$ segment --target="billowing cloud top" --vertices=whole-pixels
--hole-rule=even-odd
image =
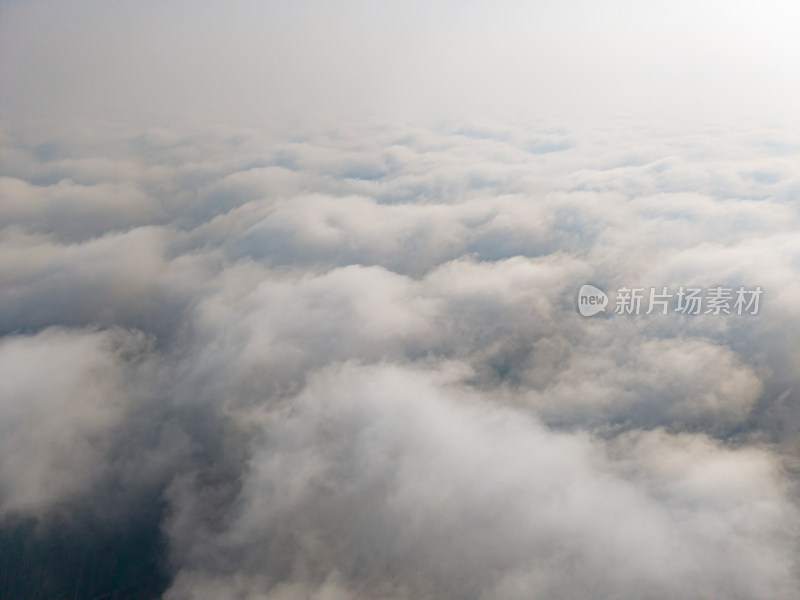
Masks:
[[[335,121],[305,105],[296,119],[234,117],[211,120],[121,117],[142,90],[126,98],[119,85],[158,81],[184,60],[194,69],[164,102],[185,102],[214,53],[182,59],[167,37],[192,38],[173,15],[98,8],[113,26],[78,45],[82,11],[42,15],[38,5],[5,7],[6,22],[23,24],[52,46],[28,44],[18,31],[3,43],[15,52],[0,62],[3,80],[36,84],[11,92],[5,102],[0,184],[0,597],[34,597],[289,600],[601,598],[791,600],[800,588],[798,485],[800,440],[800,205],[800,134],[766,119],[698,125],[675,119],[580,118],[400,119],[386,103],[386,116]],[[338,12],[301,3],[268,26],[300,79],[277,96],[300,97],[302,86],[326,88],[324,63],[334,59],[337,82],[357,68],[362,91],[380,86],[370,56],[346,63],[373,39],[379,58],[395,57],[401,84],[426,78],[435,71],[409,74],[408,65],[424,65],[449,7],[399,12],[363,7],[369,27],[352,18],[353,4]],[[758,314],[615,314],[618,289],[742,287],[763,290]],[[79,115],[94,87],[77,85],[64,99],[41,100],[54,51],[74,47],[90,78],[123,62],[90,51],[91,42],[119,53],[125,39],[137,50],[127,70],[95,90],[116,117]],[[209,39],[241,31],[220,60],[229,66],[256,42],[253,8],[225,14]],[[480,24],[484,8],[470,4],[451,41],[479,30],[500,41],[497,14]],[[576,292],[587,283],[609,293],[607,310],[586,318],[576,310]],[[325,14],[336,24],[315,42],[291,39],[280,24],[318,32]],[[511,37],[475,71],[485,77],[498,56],[509,57],[520,31],[510,24]],[[612,82],[634,67],[604,45]],[[735,10],[720,25],[722,48],[744,26]],[[652,42],[642,43],[662,75],[684,59],[667,60]],[[300,58],[329,43],[336,57],[313,67]],[[152,30],[152,49],[137,37],[158,16],[175,30]],[[291,80],[270,54],[266,85]],[[154,74],[139,71],[159,48],[170,48]],[[400,38],[414,23],[422,33],[420,47]],[[395,42],[422,57],[399,59],[387,46]],[[217,14],[203,6],[187,17],[192,24]],[[354,46],[332,41],[335,32],[356,34]],[[540,8],[535,13],[565,24],[563,13]],[[552,32],[541,47],[556,48]],[[451,92],[465,81],[455,72]],[[82,70],[71,62],[64,78]]]

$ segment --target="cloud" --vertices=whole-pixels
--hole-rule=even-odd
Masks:
[[[453,384],[447,368],[431,373],[390,366],[363,367],[333,366],[314,377],[281,418],[256,410],[247,420],[263,423],[240,495],[223,520],[193,513],[204,487],[185,483],[172,491],[189,514],[180,510],[169,525],[182,568],[167,598],[238,594],[246,598],[321,597],[335,592],[355,598],[394,597],[585,597],[589,592],[602,597],[625,596],[690,598],[701,592],[744,597],[791,597],[790,555],[793,539],[786,522],[798,523],[795,508],[783,495],[777,466],[769,454],[757,449],[728,450],[702,435],[670,435],[659,430],[622,436],[608,446],[585,435],[550,432],[534,419],[487,403],[487,399]]]
[[[82,333],[48,329],[34,336],[4,338],[0,351],[0,366],[4,383],[2,453],[2,506],[4,512],[19,510],[44,513],[56,503],[69,499],[91,487],[94,480],[102,476],[108,435],[122,421],[128,400],[125,396],[123,374],[113,356],[111,335],[107,333]]]
[[[0,241],[0,550],[13,560],[3,572],[14,595],[59,594],[81,578],[82,563],[98,565],[77,596],[91,598],[128,585],[143,597],[342,598],[699,597],[791,599],[798,584],[797,450],[798,318],[797,178],[790,165],[797,138],[768,128],[679,130],[540,122],[524,125],[457,122],[428,127],[391,122],[241,129],[187,120],[158,128],[112,123],[87,130],[81,121],[6,123]],[[584,318],[574,309],[575,294],[585,282],[611,292],[622,286],[763,286],[760,315],[612,315]]]

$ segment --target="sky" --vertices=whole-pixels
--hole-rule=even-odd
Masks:
[[[800,588],[800,48],[794,29],[800,10],[794,2],[338,2],[3,2],[0,6],[0,557],[0,597],[99,599],[371,600],[584,598],[793,600]],[[605,310],[587,316],[580,302],[585,284],[606,296]],[[704,303],[696,315],[681,304],[684,291],[700,290]],[[643,291],[641,311],[624,301],[631,289]],[[730,294],[724,310],[713,310],[714,289]],[[664,311],[648,305],[655,292],[670,297]],[[738,289],[759,304],[734,305]]]
[[[796,3],[786,0],[759,2],[593,2],[575,0],[559,3],[504,1],[431,2],[303,1],[297,2],[175,2],[4,2],[1,78],[6,107],[46,114],[143,114],[152,119],[192,112],[221,114],[250,124],[275,116],[359,118],[365,113],[420,119],[452,114],[471,118],[488,113],[504,118],[533,114],[641,116],[691,119],[760,117],[797,122],[798,66],[800,55],[793,30],[800,13]]]

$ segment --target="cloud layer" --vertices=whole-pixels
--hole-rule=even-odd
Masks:
[[[176,124],[143,130],[114,122],[39,124],[4,124],[0,206],[0,545],[12,563],[2,569],[2,585],[14,595],[73,593],[85,598],[127,590],[136,597],[277,599],[394,598],[793,598],[800,584],[797,495],[800,268],[800,181],[795,166],[800,138],[768,127],[679,131],[651,127],[452,124],[423,128],[389,122],[285,131]],[[673,315],[581,317],[574,308],[576,289],[589,280],[611,290],[624,286],[761,285],[766,293],[758,316]]]

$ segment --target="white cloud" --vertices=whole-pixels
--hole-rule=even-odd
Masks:
[[[0,376],[3,382],[0,409],[2,433],[0,440],[0,512],[4,516],[19,510],[23,514],[44,514],[60,508],[60,504],[84,497],[100,481],[107,477],[111,465],[108,456],[116,430],[123,422],[132,400],[129,380],[119,354],[138,354],[145,350],[143,337],[118,331],[91,332],[48,329],[35,335],[5,337],[0,344]]]
[[[0,428],[0,504],[7,532],[18,532],[25,518],[52,524],[31,538],[49,543],[63,527],[100,557],[107,532],[154,531],[130,564],[151,566],[168,555],[168,569],[151,590],[166,597],[320,598],[531,597],[671,597],[791,598],[797,583],[796,513],[791,489],[797,480],[798,311],[795,177],[789,166],[792,138],[759,128],[698,132],[590,126],[446,124],[436,128],[373,123],[293,131],[177,125],[144,130],[117,124],[87,132],[65,120],[57,132],[16,122],[8,138],[0,235]],[[575,291],[586,281],[602,286],[761,285],[765,291],[760,316],[581,317],[574,309]],[[34,554],[20,551],[20,573]]]
[[[307,593],[325,595],[330,587],[355,598],[381,597],[393,593],[400,597],[582,597],[586,595],[691,598],[700,590],[709,595],[788,598],[793,594],[789,551],[799,518],[784,493],[775,459],[759,449],[730,450],[700,434],[630,433],[607,445],[584,434],[553,433],[517,411],[502,408],[448,380],[461,375],[445,368],[433,373],[388,366],[365,368],[331,366],[319,375],[279,413],[257,409],[242,420],[261,423],[241,493],[222,523],[216,519],[198,530],[198,517],[179,510],[169,527],[182,568],[166,598],[203,596],[213,576],[215,593],[250,598],[282,598],[293,585]],[[203,488],[191,485],[174,490],[176,505],[190,512]]]

